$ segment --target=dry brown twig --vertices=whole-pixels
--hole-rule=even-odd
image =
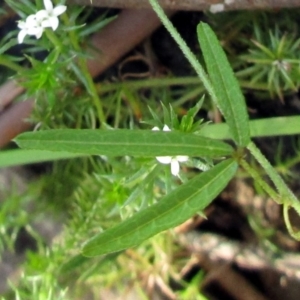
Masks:
[[[202,11],[209,10],[213,12],[218,12],[234,10],[243,10],[266,9],[291,8],[300,7],[300,0],[158,0],[159,4],[165,9],[178,10],[187,10]],[[150,8],[149,0],[80,0],[68,0],[68,3],[73,4],[87,5],[99,7],[122,8],[135,8],[139,9],[144,8]]]
[[[227,263],[223,263],[215,262],[211,260],[206,256],[198,255],[199,264],[205,269],[208,273],[202,283],[202,288],[212,283],[217,283],[222,289],[226,291],[229,296],[233,299],[238,300],[267,300],[254,286],[239,273],[233,269],[231,265]]]
[[[288,277],[300,279],[300,255],[297,253],[284,253],[280,256],[273,257],[267,250],[258,245],[233,241],[223,236],[211,233],[201,233],[193,231],[188,233],[178,235],[178,241],[193,253],[197,255],[205,255],[211,260],[217,262],[235,263],[241,267],[247,269],[264,269],[269,268],[282,273]]]

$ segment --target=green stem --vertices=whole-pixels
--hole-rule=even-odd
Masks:
[[[285,204],[283,208],[283,215],[286,226],[290,235],[297,240],[300,240],[300,232],[296,232],[294,231],[290,222],[288,211],[290,207],[288,204]]]
[[[273,182],[279,192],[280,195],[282,199],[282,203],[285,205],[289,205],[293,207],[295,209],[299,216],[300,216],[300,203],[299,201],[287,186],[283,180],[270,163],[256,146],[253,142],[250,142],[247,148],[251,153],[254,157],[260,164]]]
[[[52,30],[48,29],[45,29],[45,34],[46,32],[47,37],[58,50],[59,50],[60,52],[63,47],[63,45],[61,41],[57,37]]]
[[[280,198],[274,189],[269,186],[262,178],[258,172],[245,161],[246,160],[241,159],[239,162],[240,164],[255,181],[255,182],[259,184],[264,191],[277,203],[282,205],[282,201],[280,199]]]
[[[135,81],[131,80],[123,82],[111,83],[104,83],[96,84],[97,91],[100,93],[110,92],[118,89],[125,88],[129,88],[134,90],[154,87],[155,88],[166,87],[174,85],[196,85],[198,86],[200,82],[199,77],[194,76],[196,77],[187,77],[165,78],[156,78],[144,80]]]
[[[250,142],[247,148],[251,153],[264,169],[273,182],[281,196],[285,196],[290,192],[287,192],[287,187],[282,179],[279,174],[278,174],[270,163],[256,146],[253,142]]]
[[[0,65],[2,65],[11,69],[17,72],[21,73],[26,70],[26,69],[19,65],[11,61],[11,59],[7,58],[7,57],[0,55]]]
[[[210,95],[212,99],[215,103],[218,103],[217,97],[208,77],[203,68],[196,57],[192,52],[175,28],[166,15],[163,10],[158,3],[157,0],[149,0],[150,3],[153,9],[156,13],[163,24],[173,38],[177,43],[179,47],[189,62],[193,67],[201,80],[207,91]]]
[[[92,98],[97,111],[99,120],[100,120],[102,126],[105,124],[106,120],[100,98],[99,98],[97,90],[93,81],[93,79],[87,67],[86,61],[83,57],[78,57],[78,64],[81,71],[85,79],[84,83]],[[70,40],[76,52],[81,52],[81,48],[79,44],[77,36],[74,30],[70,30],[69,33]],[[70,25],[70,22],[68,17],[67,14],[63,14],[62,17],[66,25]]]
[[[295,165],[299,163],[300,161],[299,150],[297,153],[297,156],[289,159],[286,161],[285,161],[283,165],[285,169],[290,169]]]

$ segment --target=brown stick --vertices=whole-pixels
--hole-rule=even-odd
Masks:
[[[92,44],[98,51],[93,51],[94,59],[88,60],[88,67],[91,74],[94,78],[117,61],[118,59],[148,36],[157,28],[159,27],[160,23],[155,13],[151,10],[123,10],[116,20],[112,22],[100,32],[94,35],[92,39]],[[4,146],[13,138],[18,134],[28,129],[30,125],[23,120],[28,118],[33,108],[33,101],[24,101],[24,102],[16,104],[5,110],[0,115],[0,148]],[[11,81],[0,87],[0,108],[7,105],[18,95],[24,90]]]
[[[196,10],[200,11],[209,10],[213,12],[217,12],[235,10],[245,10],[264,9],[268,9],[289,8],[300,7],[300,0],[158,0],[159,3],[163,8],[173,10]],[[92,0],[94,1],[86,0],[68,0],[67,3],[94,6],[100,7],[123,8],[136,8],[134,9],[150,8],[149,0]]]
[[[300,279],[300,255],[297,253],[282,253],[280,257],[270,257],[270,253],[263,248],[256,244],[243,243],[230,240],[226,237],[211,233],[201,233],[192,231],[188,233],[178,235],[178,242],[183,246],[190,250],[190,252],[199,255],[207,256],[211,261],[227,263],[228,264],[234,263],[245,269],[255,270],[264,269],[272,269],[282,273],[289,278]]]
[[[219,284],[233,299],[238,300],[268,300],[259,292],[241,275],[237,272],[228,264],[223,264],[217,263],[211,260],[206,256],[199,256],[198,254],[199,263],[201,267],[205,269],[208,273],[205,278],[202,286],[208,285],[211,282],[215,282]]]
[[[22,132],[30,128],[31,124],[24,119],[28,118],[33,108],[34,101],[30,100],[25,101],[17,103],[12,105],[3,112],[0,116],[0,148],[4,147],[7,143],[17,135]]]
[[[24,91],[24,88],[20,86],[13,80],[9,80],[0,87],[0,112],[8,105],[19,95]]]
[[[98,51],[93,53],[93,59],[88,62],[88,67],[92,76],[95,77],[113,64],[121,57],[131,49],[137,45],[154,31],[160,24],[160,22],[156,15],[152,10],[142,9],[137,11],[128,9],[123,11],[114,22],[111,23],[107,26],[98,34],[92,38],[92,44]]]

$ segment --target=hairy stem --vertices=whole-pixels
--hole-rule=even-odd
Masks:
[[[203,68],[194,54],[187,45],[171,22],[166,15],[163,10],[158,3],[157,0],[149,0],[150,3],[153,9],[157,14],[159,18],[165,27],[176,42],[183,53],[189,62],[195,70],[197,74],[201,80],[207,91],[210,95],[212,99],[215,103],[218,103],[217,97],[211,83],[210,82],[208,77]]]
[[[248,149],[254,157],[260,164],[273,182],[277,189],[282,199],[282,204],[291,206],[295,209],[299,216],[300,216],[300,203],[299,201],[287,186],[286,184],[270,163],[252,141],[251,141],[247,147]]]
[[[282,202],[280,198],[274,189],[273,189],[263,180],[258,172],[253,168],[244,160],[243,159],[238,162],[241,164],[241,165],[250,176],[254,179],[256,183],[258,183],[261,187],[276,203],[281,204],[282,204]]]

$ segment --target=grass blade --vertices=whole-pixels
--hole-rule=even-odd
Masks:
[[[287,117],[278,117],[255,120],[249,120],[250,130],[250,137],[280,136],[300,134],[300,116],[289,116]],[[215,139],[232,139],[232,135],[230,132],[229,127],[227,123],[219,123],[217,124],[207,125],[201,130],[201,134],[204,136]]]
[[[43,162],[47,161],[51,161],[63,159],[67,159],[84,156],[84,154],[72,153],[63,151],[59,152],[48,151],[44,150],[26,150],[19,149],[15,150],[0,151],[0,168],[11,166],[21,165],[26,164]]]

